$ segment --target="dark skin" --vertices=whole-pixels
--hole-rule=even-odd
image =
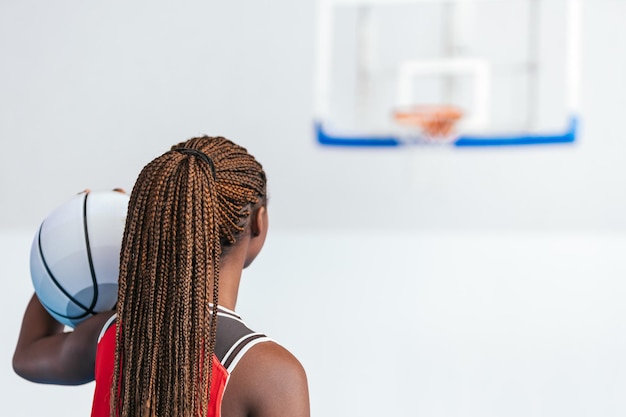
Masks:
[[[101,313],[82,322],[71,332],[64,332],[64,326],[51,317],[34,294],[27,306],[13,359],[13,368],[18,375],[33,382],[72,385],[83,384],[94,380],[94,371],[97,340],[104,324],[114,312]],[[265,417],[275,416],[310,417],[308,386],[305,372],[301,364],[288,350],[273,342],[265,342],[253,346],[242,359],[231,375],[223,397],[222,412],[223,417]],[[251,264],[263,247],[269,226],[266,206],[256,208],[251,216],[245,231],[235,244],[227,250],[221,260],[219,304],[231,310],[235,309],[242,270]]]
[[[95,358],[97,338],[106,321],[114,312],[101,313],[89,318],[76,327],[73,332],[64,332],[64,326],[58,322],[44,309],[36,295],[33,295],[25,312],[19,337],[13,358],[13,367],[16,373],[22,377],[33,382],[66,385],[78,385],[92,381],[94,377]]]

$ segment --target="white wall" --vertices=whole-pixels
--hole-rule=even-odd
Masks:
[[[0,135],[5,151],[0,154],[0,194],[12,203],[0,205],[0,227],[32,227],[55,205],[82,188],[105,189],[117,186],[131,187],[142,165],[174,143],[200,133],[223,134],[249,147],[266,167],[269,175],[275,228],[359,229],[365,224],[379,229],[554,230],[626,231],[626,197],[620,191],[626,168],[622,161],[626,149],[618,122],[625,110],[624,89],[623,18],[626,14],[626,3],[616,0],[585,1],[583,24],[583,99],[582,137],[577,145],[520,149],[419,149],[414,159],[402,150],[353,150],[321,148],[316,145],[312,129],[315,5],[314,0],[257,2],[237,0],[221,3],[196,1],[108,2],[96,5],[75,0],[48,2],[39,0],[9,1],[0,3]]]
[[[270,180],[272,231],[265,252],[247,274],[238,310],[254,325],[282,342],[300,357],[309,372],[314,415],[527,416],[621,416],[625,414],[624,312],[623,253],[626,244],[625,145],[619,121],[624,111],[626,56],[624,52],[626,3],[618,0],[586,1],[584,21],[583,121],[581,142],[573,146],[508,149],[339,150],[318,148],[311,129],[315,1],[141,2],[106,2],[11,0],[0,2],[0,156],[0,292],[2,313],[7,319],[7,336],[0,345],[0,387],[6,394],[6,415],[87,415],[92,389],[42,386],[19,380],[9,367],[21,315],[31,291],[27,262],[31,235],[48,210],[80,189],[130,188],[142,165],[174,143],[200,133],[223,134],[248,147],[266,167]],[[260,299],[271,292],[271,303]]]

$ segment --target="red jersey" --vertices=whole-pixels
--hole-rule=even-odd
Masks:
[[[250,330],[236,313],[220,306],[218,310],[218,326],[215,350],[213,357],[213,366],[210,399],[207,417],[220,417],[222,400],[229,377],[238,362],[252,346],[258,343],[271,340],[264,335]],[[110,390],[114,372],[116,327],[114,315],[105,325],[99,338],[96,356],[95,371],[95,389],[91,417],[110,417]]]

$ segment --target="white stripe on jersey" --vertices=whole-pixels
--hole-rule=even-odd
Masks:
[[[272,342],[274,341],[270,338],[264,335],[252,340],[247,343],[236,355],[232,360],[230,364],[227,369],[228,373],[231,374],[239,362],[247,352],[251,348],[257,344],[264,342]],[[258,333],[253,333],[247,335],[238,341],[229,351],[225,357],[223,363],[227,363],[225,362],[235,348],[239,346],[242,341],[249,338],[254,335],[263,335]]]
[[[108,320],[107,320],[102,329],[98,337],[98,343],[100,342],[106,331],[115,320],[117,316],[115,312]]]

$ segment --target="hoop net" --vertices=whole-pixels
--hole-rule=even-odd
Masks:
[[[456,123],[463,117],[463,112],[457,107],[450,105],[418,105],[394,110],[393,117],[398,124],[413,128],[417,128],[420,132],[424,140],[435,142],[448,142],[456,139]]]

